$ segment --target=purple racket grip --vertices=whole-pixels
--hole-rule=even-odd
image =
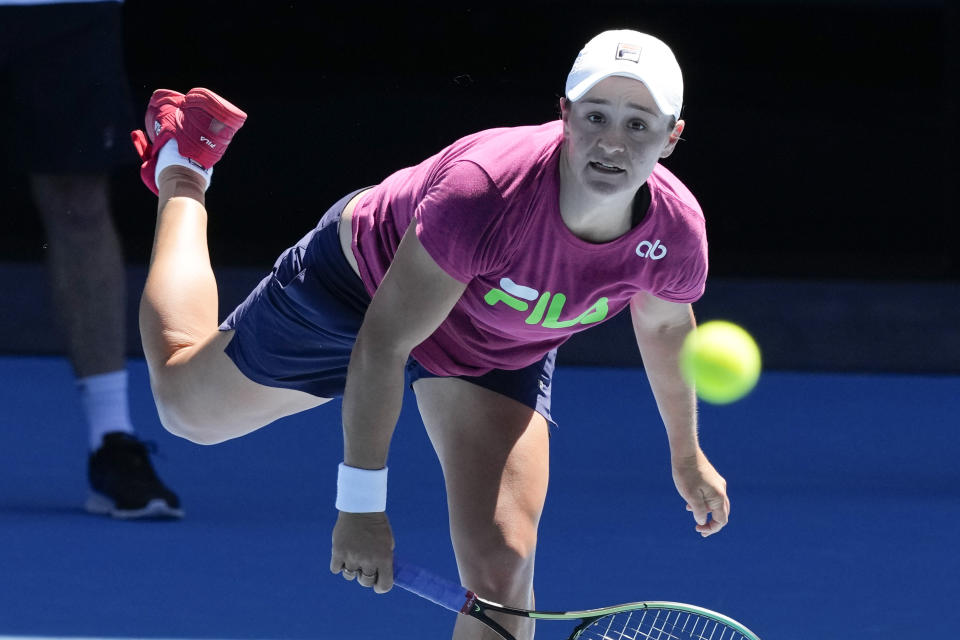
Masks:
[[[463,613],[475,595],[460,585],[435,575],[419,567],[407,563],[398,559],[394,559],[394,584],[408,591],[456,613]]]

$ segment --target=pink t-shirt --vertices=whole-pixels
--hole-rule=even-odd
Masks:
[[[672,174],[658,163],[648,181],[652,205],[640,224],[612,242],[596,244],[577,238],[565,225],[560,214],[558,164],[563,129],[560,120],[538,126],[492,129],[465,137],[418,165],[394,173],[363,197],[353,212],[353,248],[366,290],[374,295],[412,219],[424,249],[451,276],[469,286],[439,329],[412,351],[413,358],[436,375],[480,375],[494,369],[517,369],[532,364],[577,332],[608,319],[626,307],[633,296],[643,290],[667,301],[693,302],[703,294],[707,272],[707,246],[703,214],[693,194]]]

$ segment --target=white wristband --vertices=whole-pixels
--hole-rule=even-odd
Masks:
[[[388,469],[370,470],[352,467],[340,462],[338,472],[336,507],[339,511],[355,513],[383,512],[386,508],[387,484]]]

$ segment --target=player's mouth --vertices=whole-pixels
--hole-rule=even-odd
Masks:
[[[600,161],[590,161],[589,166],[594,170],[604,174],[613,175],[623,173],[625,170],[618,166]]]

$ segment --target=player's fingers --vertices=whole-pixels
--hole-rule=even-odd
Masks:
[[[709,508],[705,500],[702,498],[691,502],[688,506],[694,517],[694,518],[698,525],[706,525],[707,523]]]
[[[379,571],[369,571],[361,568],[357,576],[357,580],[360,585],[366,587],[372,587],[376,583]]]
[[[715,520],[711,520],[705,525],[697,525],[696,529],[704,538],[719,532],[724,526]]]
[[[717,522],[722,526],[727,524],[729,517],[729,501],[726,496],[722,496],[708,502],[711,512],[712,520]]]
[[[378,573],[377,580],[373,586],[376,593],[385,593],[391,590],[394,581],[393,570],[393,564],[392,561],[386,564]]]
[[[346,580],[351,581],[355,579],[359,575],[360,569],[351,569],[344,567],[342,570],[342,575]]]
[[[341,557],[335,554],[331,555],[330,569],[331,573],[336,574],[340,573],[344,567],[344,563]]]

